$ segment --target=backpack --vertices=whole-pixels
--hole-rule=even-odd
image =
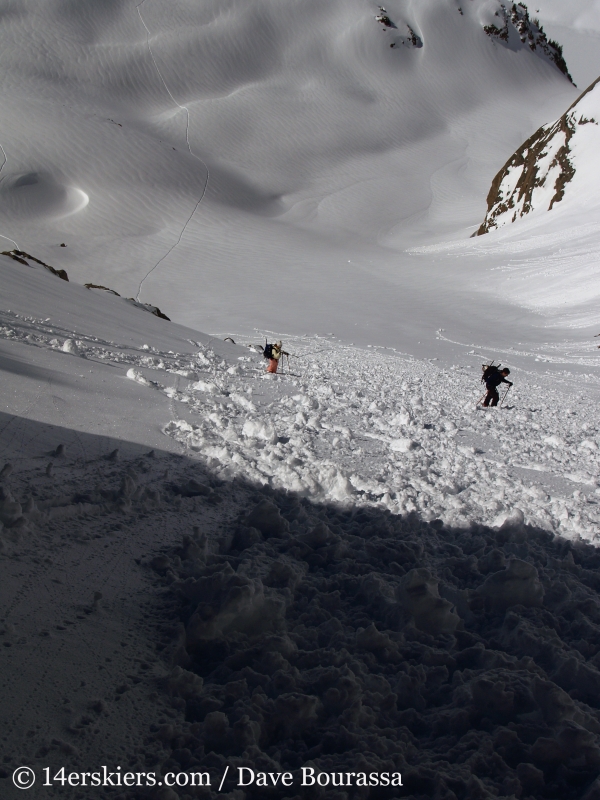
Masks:
[[[499,372],[500,364],[496,365],[492,364],[488,365],[482,365],[482,373],[481,382],[486,383],[489,378],[496,373]]]
[[[266,343],[263,351],[263,355],[265,359],[272,359],[273,344]]]

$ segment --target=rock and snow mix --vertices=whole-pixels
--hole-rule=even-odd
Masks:
[[[106,404],[120,397],[120,415],[145,421],[171,454],[110,437],[105,429],[53,424],[3,412],[2,453],[13,453],[0,470],[0,554],[6,567],[0,653],[13,683],[0,722],[12,744],[0,769],[0,781],[21,764],[82,770],[117,761],[137,772],[209,772],[212,786],[151,796],[153,800],[211,798],[226,766],[268,773],[309,769],[327,776],[316,786],[274,789],[272,797],[379,798],[361,775],[401,773],[404,797],[471,800],[493,797],[592,799],[600,760],[600,650],[597,549],[598,523],[599,440],[593,392],[581,393],[594,379],[511,366],[514,385],[502,409],[478,410],[482,353],[474,350],[451,368],[394,351],[344,345],[328,337],[283,338],[291,356],[281,375],[267,375],[261,353],[188,331],[128,308],[138,316],[108,330],[61,311],[60,322],[14,311],[2,311],[0,334],[15,388],[34,385],[27,413],[33,416],[44,391],[58,406],[71,392],[100,391]],[[225,786],[232,800],[259,800],[262,785]],[[108,297],[101,308],[123,310],[126,304]]]
[[[531,213],[550,211],[565,198],[565,206],[585,208],[597,204],[597,171],[595,167],[600,113],[600,78],[592,83],[557,121],[543,126],[524,142],[494,178],[488,197],[488,208],[485,220],[478,230],[479,236]]]
[[[453,337],[489,342],[489,317],[500,313],[490,270],[507,268],[506,249],[486,260],[486,269],[458,266],[453,248],[443,244],[444,262],[425,252],[439,236],[461,236],[481,216],[480,200],[492,173],[525,136],[576,99],[564,63],[521,4],[507,11],[499,0],[458,4],[435,0],[381,7],[354,0],[312,4],[271,0],[161,4],[50,4],[15,2],[0,26],[4,74],[2,151],[1,234],[23,255],[14,237],[82,282],[92,275],[139,300],[54,279],[40,259],[3,263],[0,333],[3,406],[0,412],[0,659],[1,796],[12,800],[11,772],[21,765],[78,770],[121,765],[139,773],[207,769],[214,780],[226,765],[270,772],[305,767],[328,774],[402,773],[404,796],[445,800],[597,798],[600,760],[600,643],[597,569],[599,437],[591,374],[573,385],[568,373],[539,374],[512,363],[515,386],[502,410],[478,411],[480,364],[495,353],[474,351],[451,368],[436,357],[466,351],[434,340],[434,327],[449,324]],[[159,295],[171,314],[196,326],[322,330],[437,358],[342,345],[328,337],[283,338],[293,356],[289,375],[267,376],[260,355],[143,313]],[[308,789],[307,797],[362,800],[386,796],[361,781],[336,777]],[[563,262],[564,227],[545,242],[560,271],[559,304],[574,284],[588,302],[591,270],[573,280]],[[586,106],[573,137],[573,158],[595,164],[596,113]],[[156,790],[151,800],[216,798],[216,782],[207,789]],[[479,273],[487,289],[474,326],[464,321]],[[87,796],[85,789],[38,783],[30,796]],[[238,789],[225,785],[230,800],[263,798],[263,787]],[[537,318],[521,325],[538,342]],[[559,136],[547,170],[565,143]],[[531,236],[515,246],[539,249]]]

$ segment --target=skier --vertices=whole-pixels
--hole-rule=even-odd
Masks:
[[[502,383],[506,383],[510,387],[514,384],[510,381],[506,380],[506,376],[510,374],[510,370],[506,367],[500,370],[499,367],[491,365],[485,368],[482,379],[485,384],[487,391],[485,398],[482,405],[485,407],[492,406],[497,406],[499,399],[499,394],[496,388]]]
[[[282,341],[279,341],[275,344],[270,346],[269,363],[267,369],[267,373],[277,373],[279,362],[282,355],[290,355],[282,349]]]

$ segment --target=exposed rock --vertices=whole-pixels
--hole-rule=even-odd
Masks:
[[[16,249],[9,251],[2,251],[2,255],[10,256],[14,260],[27,266],[29,266],[27,259],[39,264],[56,276],[68,282],[68,277],[67,272],[63,269],[56,269],[42,261],[23,251]]]
[[[134,306],[150,313],[160,318],[165,320],[170,321],[170,318],[163,313],[158,307],[151,304],[145,303],[138,301],[134,298],[127,298],[127,302]]]
[[[114,290],[111,289],[102,285],[98,285],[93,283],[84,283],[85,288],[90,289],[98,289],[106,291],[120,297],[120,294]]]
[[[504,44],[509,44],[512,38],[518,38],[522,44],[528,45],[533,52],[538,52],[550,61],[573,83],[563,56],[562,47],[557,42],[547,39],[545,32],[537,19],[530,20],[527,7],[522,3],[514,4],[509,8],[502,3],[495,15],[500,19],[498,25],[492,24],[483,27],[487,35]]]
[[[582,126],[598,125],[594,116],[588,116],[600,101],[599,77],[556,122],[541,127],[516,151],[494,178],[487,198],[488,210],[484,221],[475,235],[481,235],[537,210],[550,210],[563,199],[566,187],[575,175],[576,165],[572,159],[573,140]]]
[[[386,13],[386,9],[380,6],[379,10],[379,14],[374,18],[384,26],[384,27],[389,28],[396,29],[397,27]]]

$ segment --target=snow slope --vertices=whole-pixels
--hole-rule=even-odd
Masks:
[[[571,73],[577,86],[583,89],[600,75],[600,26],[597,0],[580,0],[566,4],[560,0],[538,0],[531,9],[540,20],[549,36],[561,43]]]
[[[532,311],[532,325],[544,330],[547,345],[556,348],[562,339],[565,356],[595,335],[598,319],[598,267],[600,252],[597,217],[599,200],[597,154],[599,112],[598,107],[599,90],[596,80],[558,120],[545,124],[522,144],[497,174],[488,193],[488,212],[477,232],[482,235],[468,241],[442,243],[415,248],[411,252],[428,259],[434,256],[447,266],[460,259],[459,276],[470,276],[468,285],[485,297],[495,293],[499,311],[503,302]],[[504,325],[498,317],[494,327],[502,335]]]
[[[388,348],[363,348],[316,335],[284,341],[292,354],[281,375],[267,376],[257,349],[209,337],[157,317],[112,294],[67,283],[37,264],[27,266],[3,256],[0,262],[4,306],[0,312],[0,358],[3,407],[0,414],[0,614],[3,758],[0,791],[9,800],[23,793],[10,782],[14,770],[28,764],[38,778],[28,797],[81,797],[79,788],[60,785],[60,771],[129,770],[163,783],[171,773],[209,772],[213,799],[226,765],[232,770],[225,790],[236,799],[236,768],[293,772],[298,784],[303,766],[322,772],[401,772],[407,790],[485,796],[556,790],[570,800],[595,787],[598,753],[598,567],[597,544],[600,501],[600,433],[597,422],[598,386],[593,351],[565,360],[514,350],[510,362],[515,383],[502,410],[478,411],[480,363],[490,354],[454,344],[438,330],[439,350],[460,357],[452,367]],[[142,785],[120,793],[125,799],[188,800],[192,793]],[[44,769],[59,777],[52,787],[43,787]],[[248,800],[263,796],[261,787],[245,787]],[[93,790],[97,797],[115,796],[107,786]],[[297,786],[303,799],[314,792]]]
[[[84,788],[41,786],[42,769],[129,768],[138,773],[209,769],[212,799],[226,768],[402,771],[413,796],[593,798],[598,789],[600,695],[597,557],[600,478],[596,342],[598,226],[595,213],[569,206],[469,239],[483,216],[488,184],[516,146],[575,101],[577,92],[542,47],[533,50],[511,17],[507,38],[485,35],[502,9],[494,0],[395,2],[385,8],[360,2],[99,3],[26,1],[2,7],[2,166],[0,170],[0,236],[70,276],[70,284],[33,262],[23,264],[0,255],[0,537],[2,797],[23,796],[11,782],[12,770],[29,763],[39,779],[28,797],[83,797]],[[501,410],[479,411],[481,364],[494,358],[510,366],[514,384]],[[292,353],[283,375],[267,376],[258,349],[265,333]],[[121,791],[125,800],[191,800],[188,790]],[[224,788],[232,800],[262,798],[263,789],[236,790],[231,778]],[[158,304],[175,322],[159,319],[125,298]],[[83,287],[83,282],[107,285],[123,295]]]
[[[488,184],[509,153],[542,123],[557,116],[576,97],[576,90],[542,50],[534,51],[515,34],[508,43],[485,34],[501,5],[493,0],[471,0],[463,5],[432,0],[410,4],[396,0],[386,9],[394,29],[377,20],[379,6],[363,0],[320,3],[259,1],[161,4],[147,0],[140,5],[15,3],[5,15],[0,37],[4,83],[2,145],[7,156],[1,172],[0,233],[82,283],[92,281],[164,307],[177,321],[206,330],[268,328],[330,331],[356,339],[347,320],[353,318],[365,343],[381,319],[380,302],[388,323],[411,281],[419,294],[431,281],[419,262],[404,253],[406,246],[463,235],[480,220]],[[401,44],[411,26],[424,47]]]
[[[394,350],[364,349],[316,336],[285,340],[292,355],[288,374],[274,378],[264,373],[263,357],[253,349],[219,341],[161,320],[120,298],[70,285],[40,269],[27,268],[5,258],[3,285],[11,298],[11,308],[2,312],[1,336],[6,374],[5,387],[15,386],[3,411],[16,417],[5,429],[4,458],[22,459],[23,436],[11,433],[29,419],[95,434],[109,452],[123,441],[197,456],[221,478],[239,477],[321,501],[377,505],[400,515],[416,510],[425,520],[442,519],[447,525],[496,524],[517,513],[529,523],[570,536],[597,537],[597,491],[600,479],[596,420],[598,380],[592,369],[594,358],[579,359],[581,373],[577,378],[556,359],[553,372],[539,374],[516,349],[511,353],[515,387],[508,399],[509,411],[485,413],[475,405],[481,393],[480,366],[491,355],[476,348],[460,353],[461,363],[447,367]],[[569,409],[557,421],[555,406]]]

